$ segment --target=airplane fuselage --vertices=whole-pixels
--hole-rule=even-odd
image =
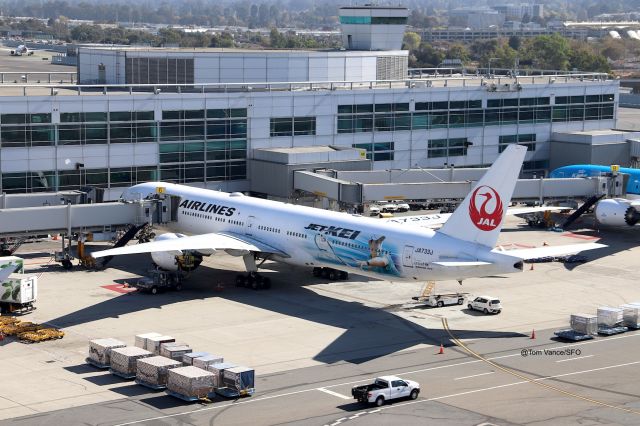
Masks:
[[[189,235],[213,233],[226,233],[257,240],[287,254],[271,256],[275,260],[300,266],[327,267],[391,281],[461,280],[465,278],[515,272],[522,269],[520,259],[496,252],[478,244],[461,241],[428,229],[409,227],[351,214],[323,210],[245,196],[239,193],[228,193],[163,183],[147,183],[133,186],[122,195],[126,199],[143,198],[157,193],[157,187],[163,187],[164,194],[180,197],[176,221],[169,227],[172,231]],[[441,266],[434,262],[445,262],[449,259],[463,259],[489,263],[475,266]]]

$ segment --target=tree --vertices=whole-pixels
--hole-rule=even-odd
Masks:
[[[569,65],[570,46],[568,40],[557,34],[547,35],[538,36],[528,40],[523,47],[525,59],[531,62],[535,68],[558,70],[566,70]]]
[[[519,36],[517,36],[513,35],[509,37],[508,44],[513,50],[519,50],[521,45],[521,40]]]
[[[463,63],[467,63],[470,59],[470,55],[469,51],[466,46],[460,43],[455,43],[450,46],[446,53],[445,58],[448,59],[459,59]]]
[[[569,57],[571,67],[581,71],[594,72],[605,72],[607,73],[611,71],[609,64],[604,56],[595,52],[589,46],[574,46]]]
[[[419,35],[417,33],[413,32],[406,32],[403,39],[403,49],[411,51],[415,51],[416,50],[420,47],[421,39]]]
[[[437,67],[443,60],[445,56],[443,52],[435,49],[430,43],[422,42],[419,49],[415,51],[416,65],[418,67]]]

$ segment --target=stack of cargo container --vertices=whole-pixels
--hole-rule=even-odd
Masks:
[[[146,350],[151,351],[147,345],[147,340],[150,338],[163,336],[159,333],[155,332],[151,332],[151,333],[140,334],[135,336],[135,346]]]
[[[211,364],[206,367],[206,370],[210,372],[214,375],[214,380],[213,378],[215,388],[219,388],[224,386],[224,372],[226,369],[238,367],[238,365],[228,362],[223,362],[219,363]]]
[[[209,355],[209,353],[205,352],[187,352],[189,353],[185,353],[182,357],[182,363],[185,365],[194,365],[194,360],[197,358],[205,357]]]
[[[206,370],[209,370],[208,367],[215,364],[223,363],[224,361],[223,357],[218,355],[208,354],[206,356],[198,357],[193,360],[193,366]]]
[[[619,306],[623,311],[623,325],[631,329],[640,329],[640,304],[627,304]]]
[[[554,333],[557,337],[568,340],[576,341],[593,339],[593,335],[598,334],[598,316],[587,314],[572,314],[570,317],[570,324],[571,328],[557,331]]]
[[[598,325],[598,334],[611,335],[621,333],[626,331],[629,329],[622,325],[623,319],[623,309],[604,306],[597,309]]]
[[[154,389],[162,389],[167,386],[168,372],[171,369],[180,367],[183,365],[178,361],[173,360],[160,356],[153,356],[146,358],[138,359],[137,362],[136,383]]]
[[[132,379],[136,377],[137,371],[137,360],[139,359],[151,357],[152,353],[146,350],[133,346],[129,347],[119,348],[110,350],[110,371],[114,374],[126,379]]]
[[[97,339],[89,341],[89,357],[85,360],[89,363],[99,368],[105,369],[110,367],[110,351],[119,348],[123,348],[127,346],[125,343],[113,338],[106,338],[104,339]]]
[[[213,392],[214,388],[213,373],[191,366],[186,366],[168,370],[167,389],[168,394],[187,401],[194,401],[199,399],[208,397]]]
[[[145,349],[151,352],[155,355],[160,355],[161,347],[162,344],[170,343],[174,343],[175,339],[170,336],[163,335],[163,336],[150,337],[146,338]]]
[[[188,345],[180,344],[173,342],[171,343],[164,343],[161,345],[160,354],[161,356],[182,362],[183,355],[184,355],[193,351]]]
[[[223,386],[216,388],[216,392],[226,397],[232,397],[252,395],[255,391],[255,371],[247,367],[238,366],[240,367],[226,368],[223,373]]]

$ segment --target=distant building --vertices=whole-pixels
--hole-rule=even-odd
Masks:
[[[483,8],[460,8],[449,11],[449,25],[457,27],[476,29],[484,29],[494,27],[498,28],[502,26],[505,20],[505,15],[493,9]]]

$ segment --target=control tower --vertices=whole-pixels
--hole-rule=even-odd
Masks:
[[[408,9],[404,7],[379,6],[369,4],[362,6],[340,7],[339,14],[344,48],[351,50],[365,50],[369,51],[384,50],[400,50],[401,48],[408,17]]]

